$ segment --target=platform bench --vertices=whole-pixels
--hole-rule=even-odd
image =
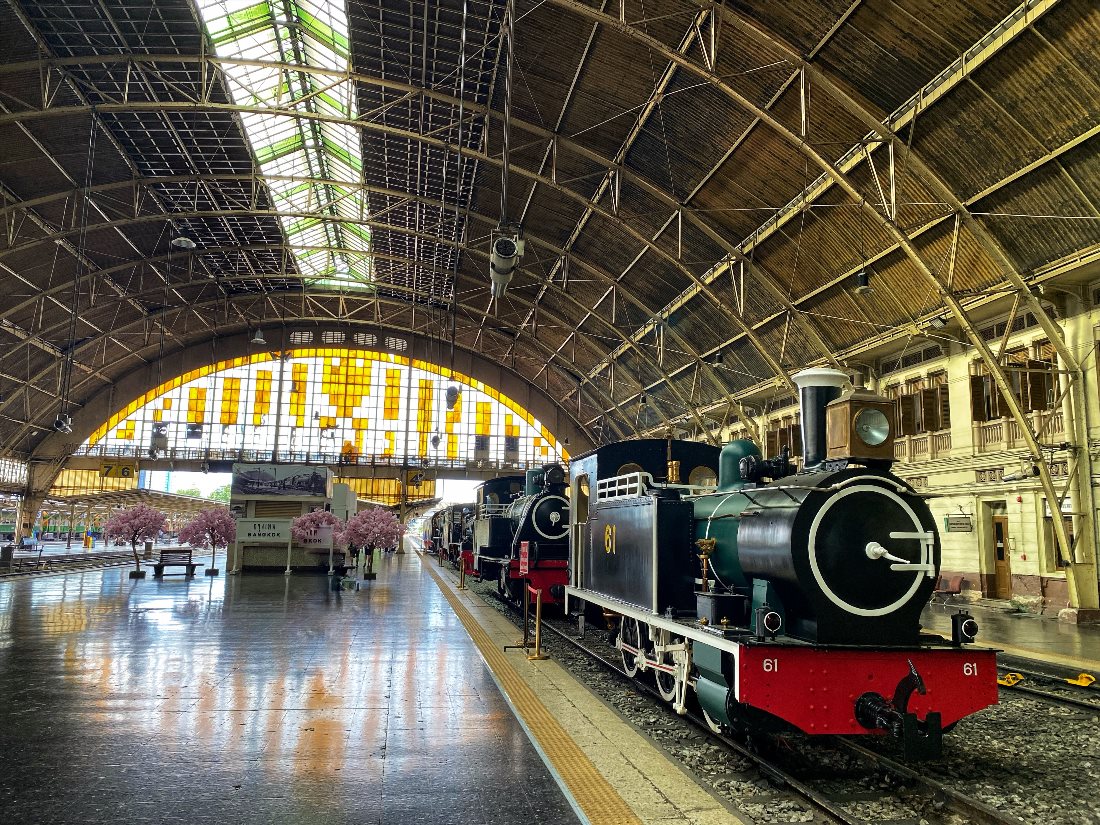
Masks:
[[[192,562],[192,550],[162,550],[158,561],[153,565],[155,578],[163,577],[165,567],[181,566],[186,568],[186,577],[194,576],[197,565],[199,564]]]

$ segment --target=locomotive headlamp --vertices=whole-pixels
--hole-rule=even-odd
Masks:
[[[854,421],[854,428],[857,436],[868,446],[877,446],[883,444],[890,435],[890,424],[886,415],[879,408],[867,407],[858,411]]]
[[[957,646],[974,642],[979,631],[979,625],[972,616],[967,611],[961,611],[951,616],[952,628],[952,642]]]

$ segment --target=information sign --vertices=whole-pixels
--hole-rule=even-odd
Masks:
[[[519,564],[519,574],[526,577],[529,573],[529,542],[524,541],[520,543]]]
[[[106,460],[101,462],[100,467],[100,473],[101,477],[119,478],[132,478],[136,477],[138,468],[136,462],[131,462],[115,460]]]
[[[947,532],[973,532],[973,527],[972,516],[964,514],[950,514],[946,516],[945,525]]]
[[[290,519],[238,519],[236,533],[238,542],[244,543],[251,542],[289,542],[290,536]]]
[[[332,471],[325,466],[298,465],[250,464],[234,463],[232,469],[232,496],[244,498],[281,497],[308,498],[312,497],[332,498]]]

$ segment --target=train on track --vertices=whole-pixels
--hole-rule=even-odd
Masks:
[[[461,554],[463,545],[467,543],[468,526],[475,507],[473,503],[446,506],[431,514],[429,521],[428,540],[426,547],[428,551],[456,564]]]
[[[472,516],[467,523],[465,539],[461,549],[461,562],[468,575],[496,582],[499,595],[516,604],[523,599],[526,584],[542,591],[543,604],[556,604],[562,601],[568,580],[569,534],[569,503],[566,497],[567,484],[565,468],[557,464],[549,464],[520,475],[503,476],[487,481],[478,487]]]
[[[761,730],[792,726],[808,734],[889,734],[898,738],[908,759],[939,757],[943,733],[964,717],[997,702],[996,651],[972,646],[978,626],[966,611],[954,615],[952,639],[921,633],[920,613],[931,597],[940,567],[940,533],[926,501],[893,472],[893,408],[888,400],[848,383],[846,372],[816,368],[794,376],[801,395],[803,467],[796,472],[787,453],[766,460],[752,441],[736,440],[720,448],[696,442],[650,439],[611,444],[572,459],[569,469],[569,577],[564,608],[572,613],[595,613],[617,628],[616,643],[628,675],[651,674],[662,697],[683,714],[692,693],[714,730]]]

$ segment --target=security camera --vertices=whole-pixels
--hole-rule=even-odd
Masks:
[[[493,239],[490,260],[490,270],[492,294],[494,298],[502,298],[514,274],[519,258],[523,255],[525,243],[518,234],[510,235],[501,234]]]
[[[56,418],[53,426],[55,431],[66,434],[70,434],[72,431],[72,424],[71,417],[66,414],[59,414]]]

